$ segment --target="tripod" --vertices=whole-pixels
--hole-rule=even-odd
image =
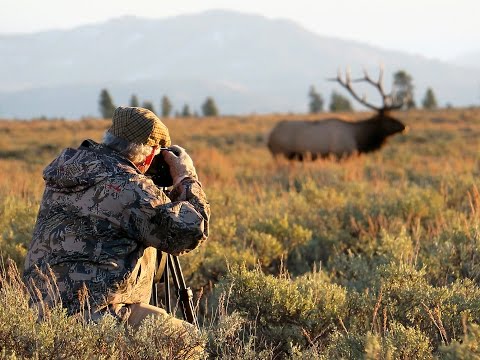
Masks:
[[[170,279],[171,276],[175,288],[178,301],[179,301],[183,317],[183,319],[199,328],[198,320],[194,311],[193,300],[193,293],[190,287],[187,287],[185,281],[178,257],[161,251],[157,251],[157,269],[153,281],[151,304],[158,307],[160,304],[158,297],[159,284],[163,282],[164,286],[164,292],[165,308],[168,313],[172,314]]]

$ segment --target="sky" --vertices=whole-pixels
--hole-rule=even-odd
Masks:
[[[0,0],[0,34],[27,33],[56,29],[69,29],[85,24],[103,22],[109,19],[127,15],[151,18],[163,18],[186,14],[191,14],[213,9],[233,10],[245,13],[257,14],[274,19],[290,19],[307,29],[323,36],[329,36],[358,41],[382,48],[401,51],[447,61],[469,53],[480,51],[480,0],[327,0],[129,0]]]

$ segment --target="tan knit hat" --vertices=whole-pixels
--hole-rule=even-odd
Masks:
[[[122,106],[115,109],[112,119],[112,125],[107,131],[113,134],[113,135],[133,143],[151,146],[159,145],[163,147],[167,147],[171,145],[171,142],[168,129],[154,113],[148,109],[137,107],[122,107]]]

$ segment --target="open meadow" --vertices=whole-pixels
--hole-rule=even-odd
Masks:
[[[480,357],[480,142],[480,108],[428,111],[414,110],[395,113],[410,128],[406,134],[393,136],[380,151],[339,161],[325,159],[309,162],[274,161],[266,146],[266,136],[279,120],[328,118],[333,114],[307,115],[265,115],[238,117],[164,119],[174,143],[183,146],[191,155],[211,206],[212,215],[209,241],[197,250],[180,258],[187,284],[195,290],[195,301],[202,330],[201,338],[191,342],[205,341],[209,358],[248,359],[290,358],[295,359],[463,359]],[[0,353],[3,358],[145,359],[183,358],[180,340],[159,329],[167,325],[148,321],[137,334],[105,317],[100,324],[82,324],[54,308],[45,323],[35,323],[36,314],[28,308],[28,298],[8,257],[14,260],[21,273],[43,189],[42,169],[65,147],[78,147],[86,137],[99,142],[110,120],[85,119],[80,121],[46,120],[18,121],[0,120],[0,249],[4,263],[0,278]],[[343,113],[343,117],[351,120],[366,118],[367,113]]]

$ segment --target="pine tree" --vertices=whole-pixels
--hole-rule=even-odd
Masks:
[[[207,97],[207,98],[203,104],[202,107],[202,112],[204,116],[218,116],[219,112],[214,100],[212,97]]]
[[[185,104],[182,109],[181,116],[184,117],[190,117],[192,116],[191,113],[190,109],[188,105],[189,104]]]
[[[99,109],[101,114],[104,119],[112,118],[114,112],[116,107],[113,102],[112,98],[109,93],[107,89],[102,89],[100,94],[99,103]]]
[[[404,102],[404,108],[408,109],[412,109],[416,107],[414,99],[414,92],[413,79],[405,70],[401,70],[394,73],[393,88],[394,98],[398,101]]]
[[[150,101],[144,101],[142,105],[142,107],[151,111],[154,113],[155,113],[153,103]]]
[[[130,106],[133,107],[139,107],[140,105],[138,98],[135,94],[132,94],[130,101]]]
[[[161,100],[161,111],[162,117],[166,118],[170,116],[171,112],[173,107],[171,102],[167,96],[163,96]]]
[[[323,97],[318,93],[313,85],[310,88],[309,93],[308,95],[310,99],[309,106],[309,112],[312,113],[318,113],[323,111],[324,101]]]
[[[432,88],[429,87],[426,92],[422,102],[422,105],[424,109],[430,109],[428,110],[436,109],[438,106],[436,98]]]
[[[352,105],[348,99],[335,91],[332,91],[331,96],[329,107],[330,111],[334,112],[345,111],[353,111]]]

